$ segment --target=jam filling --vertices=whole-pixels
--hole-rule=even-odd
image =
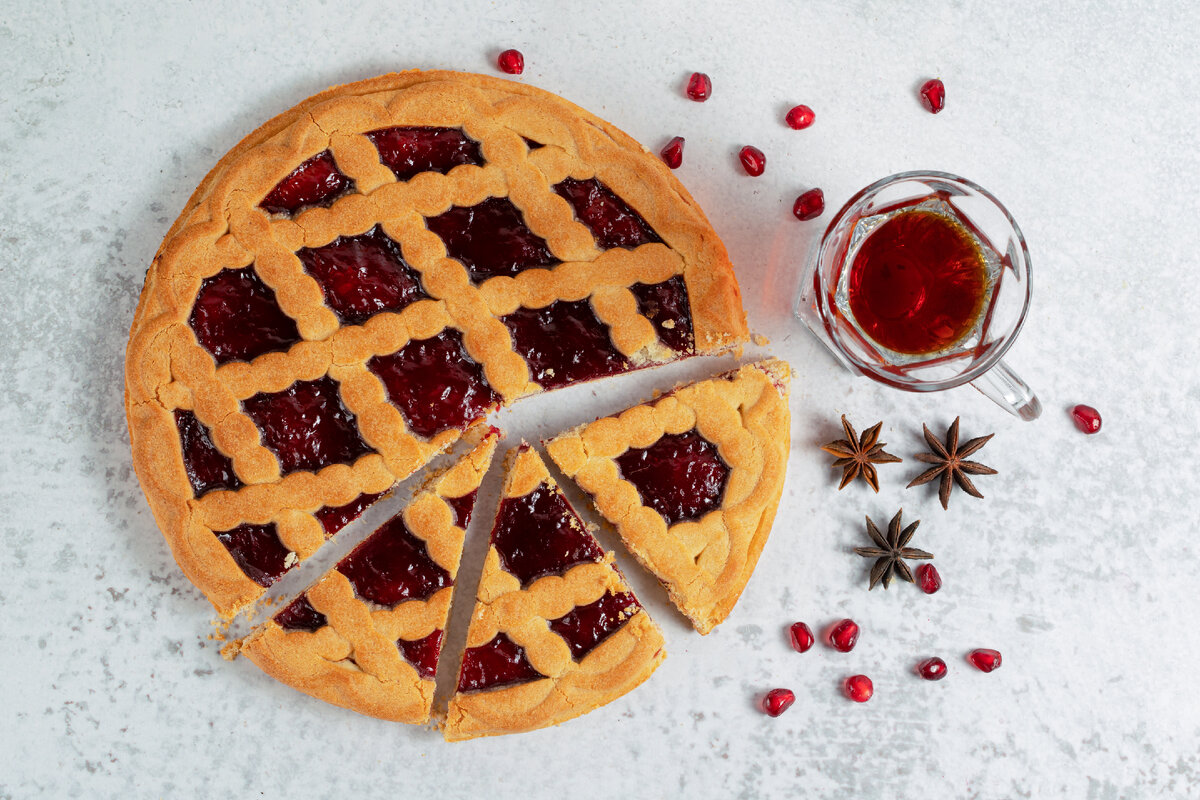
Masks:
[[[541,143],[531,139],[527,137],[521,137],[526,144],[529,151],[532,151],[544,147],[545,145]]]
[[[449,505],[454,514],[456,526],[465,530],[470,522],[477,495],[477,490],[474,490],[469,493],[460,497],[454,498],[444,498],[445,502]]]
[[[316,471],[332,464],[347,464],[372,451],[359,435],[352,413],[348,411],[340,399],[338,384],[327,376],[313,381],[297,381],[285,390],[277,393],[261,393],[243,401],[243,409],[258,427],[263,445],[275,454],[284,475],[300,470]]]
[[[351,522],[358,518],[368,507],[382,497],[384,493],[360,494],[356,499],[345,505],[337,507],[322,507],[313,514],[322,524],[326,537],[331,537]]]
[[[463,346],[461,332],[446,330],[431,338],[411,341],[396,353],[371,358],[366,365],[384,383],[389,399],[403,414],[410,430],[421,436],[429,437],[448,429],[461,429],[482,418],[499,403],[500,398],[487,382],[481,365],[470,358]]]
[[[669,526],[681,521],[695,519],[720,505],[729,472],[715,445],[703,438],[695,429],[681,434],[667,434],[648,448],[628,450],[616,459],[623,477],[636,487],[644,504],[661,514]]]
[[[616,374],[631,369],[630,363],[612,344],[606,326],[598,320],[587,299],[575,302],[559,301],[540,309],[519,308],[513,313],[501,318],[512,336],[515,350],[529,363],[532,379],[548,390],[577,382]]]
[[[499,554],[501,566],[520,580],[523,588],[540,577],[551,574],[562,575],[575,564],[600,562],[605,554],[596,541],[587,531],[563,495],[555,489],[544,483],[525,496],[514,498],[505,498],[501,502],[491,540]]]
[[[242,486],[234,471],[231,460],[217,449],[212,441],[208,430],[198,419],[192,411],[176,410],[174,416],[181,442],[182,454],[186,472],[196,497],[200,497],[209,491],[217,489],[235,490]]]
[[[415,668],[422,679],[433,680],[436,676],[438,663],[443,641],[443,630],[435,630],[432,634],[418,640],[409,640],[401,639],[397,641],[397,646],[402,656]]]
[[[673,351],[682,354],[693,354],[695,350],[690,308],[684,278],[680,275],[656,284],[635,284],[630,288],[637,301],[640,313],[652,323],[661,342]]]
[[[495,276],[514,276],[527,269],[541,267],[550,267],[560,262],[550,253],[545,241],[526,226],[519,210],[506,198],[490,198],[477,205],[469,207],[456,206],[441,215],[426,219],[427,227],[443,240],[449,256],[462,263],[474,281],[479,282]]]
[[[286,630],[298,630],[314,632],[327,625],[327,617],[312,606],[305,593],[298,596],[287,606],[274,616],[275,622],[282,628]]]
[[[292,552],[281,542],[274,522],[263,525],[244,524],[228,531],[214,532],[217,537],[228,550],[238,565],[249,578],[262,587],[269,587],[290,568],[288,557]]]
[[[248,361],[264,353],[285,350],[301,339],[295,321],[284,313],[278,305],[274,291],[263,283],[251,266],[238,269],[226,269],[203,280],[188,322],[202,347],[212,355],[218,365],[237,360]]]
[[[370,132],[366,134],[379,151],[380,161],[392,170],[398,180],[405,181],[423,172],[447,173],[454,167],[465,164],[481,166],[485,163],[478,142],[471,139],[458,129],[437,127],[393,127]]]
[[[326,302],[344,324],[359,324],[375,314],[386,311],[397,312],[416,301],[428,297],[422,288],[419,274],[404,261],[399,243],[387,236],[378,225],[370,231],[360,236],[338,238],[328,245],[318,248],[304,248],[296,253],[307,271],[321,286]]]
[[[549,621],[549,627],[566,641],[572,653],[574,660],[579,661],[620,628],[641,608],[636,599],[631,593],[608,593],[592,603],[577,607],[561,618]]]
[[[358,597],[389,608],[402,601],[424,599],[454,582],[448,572],[431,559],[425,542],[412,534],[399,514],[378,529],[338,564],[337,569],[353,584]]]
[[[579,180],[568,178],[554,187],[555,191],[572,205],[577,219],[590,229],[599,247],[604,250],[620,247],[633,248],[643,244],[661,242],[660,238],[646,222],[621,199],[597,179]]]
[[[500,633],[486,644],[465,650],[457,690],[461,692],[480,691],[528,682],[546,677],[536,670],[527,659],[524,648],[516,644],[505,633]]]
[[[316,206],[328,207],[337,198],[353,189],[353,181],[338,170],[330,151],[326,150],[304,162],[276,185],[260,204],[260,208],[270,213],[283,214],[293,214],[307,207]]]

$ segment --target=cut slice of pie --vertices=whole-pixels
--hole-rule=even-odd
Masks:
[[[126,360],[126,408],[135,467],[149,503],[179,565],[225,617],[237,612],[320,543],[313,512],[383,491],[417,470],[493,409],[523,396],[686,357],[729,350],[748,338],[738,285],[724,247],[698,206],[666,166],[623,132],[559,97],[526,85],[464,73],[410,71],[329,89],[264,124],[221,159],[192,196],[150,265],[131,330]]]
[[[270,676],[313,697],[368,715],[398,722],[423,723],[430,717],[438,661],[464,538],[480,483],[491,462],[500,433],[493,428],[473,450],[419,493],[405,508],[366,539],[316,583],[253,632],[240,650]]]
[[[661,633],[637,601],[614,562],[584,526],[533,449],[524,445],[510,453],[505,484],[478,590],[455,695],[450,701],[444,734],[449,741],[538,729],[580,716],[627,693],[648,678],[665,657]]]
[[[783,488],[790,445],[788,391],[791,369],[785,362],[773,359],[743,366],[735,371],[676,389],[658,399],[567,432],[546,443],[547,451],[558,467],[591,495],[600,513],[615,525],[631,553],[665,586],[672,601],[703,635],[727,617],[750,578],[770,531]]]

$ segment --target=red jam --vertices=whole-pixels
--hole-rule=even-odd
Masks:
[[[481,166],[485,163],[478,143],[468,137],[459,129],[435,127],[393,127],[370,132],[366,134],[379,151],[380,162],[392,170],[398,180],[406,181],[423,172],[447,173],[456,166],[467,164]]]
[[[202,347],[212,355],[218,365],[234,361],[249,361],[264,353],[286,350],[301,339],[296,323],[279,308],[274,291],[264,284],[251,265],[240,269],[226,269],[203,280],[188,322]]]
[[[421,436],[430,437],[449,428],[461,429],[482,418],[499,404],[500,398],[487,382],[482,366],[467,355],[459,331],[448,329],[431,338],[411,341],[396,353],[371,358],[366,365],[384,383],[390,402],[401,411],[410,430]]]
[[[512,335],[515,350],[529,363],[532,378],[546,390],[627,371],[632,367],[612,343],[607,328],[596,316],[587,299],[575,302],[559,301],[539,309],[520,308],[501,319]]]
[[[648,448],[628,450],[616,459],[622,476],[636,487],[644,504],[660,513],[669,525],[686,520],[694,520],[720,505],[729,472],[728,468],[721,459],[717,447],[694,430],[679,434],[667,434]]]
[[[409,640],[401,639],[397,641],[397,646],[402,656],[415,668],[422,679],[431,680],[435,678],[444,636],[442,630],[437,630],[420,640]]]
[[[372,451],[359,435],[353,416],[341,402],[338,385],[332,378],[324,377],[313,381],[297,381],[285,390],[277,393],[261,393],[243,401],[243,409],[258,427],[263,445],[275,454],[284,475],[300,470],[316,471],[332,464],[347,464]]]
[[[604,250],[620,247],[634,248],[643,244],[661,242],[660,238],[638,214],[597,179],[577,180],[568,178],[555,186],[554,190],[571,204],[578,220],[591,230],[599,247]]]
[[[694,341],[689,301],[683,276],[677,276],[656,284],[635,284],[630,288],[637,301],[640,313],[653,324],[661,342],[673,351],[682,354],[694,354]]]
[[[235,473],[230,459],[218,450],[213,443],[208,430],[197,418],[193,412],[185,410],[175,410],[174,417],[180,436],[184,467],[197,499],[209,491],[220,489],[235,490],[242,486]]]
[[[382,497],[384,493],[360,494],[356,499],[345,505],[337,507],[323,507],[317,510],[314,515],[322,524],[326,537],[331,537],[351,522],[355,520],[371,505]]]
[[[527,586],[539,577],[551,574],[561,575],[576,564],[602,561],[604,554],[597,542],[587,531],[563,495],[546,484],[541,484],[529,494],[515,498],[505,498],[501,502],[491,540],[499,554],[501,566]]]
[[[449,505],[454,515],[456,526],[465,530],[470,522],[477,495],[477,489],[467,494],[456,498],[444,498],[446,503]]]
[[[353,190],[353,181],[339,171],[330,151],[326,150],[307,160],[281,181],[274,188],[260,203],[260,207],[270,213],[293,214],[305,208],[315,206],[327,207],[337,198]]]
[[[359,597],[381,606],[390,607],[407,600],[428,598],[441,589],[454,584],[448,572],[431,559],[425,542],[411,533],[405,524],[401,515],[397,514],[365,540],[337,565],[337,570],[349,579]]]
[[[327,625],[327,617],[312,606],[305,593],[298,596],[287,606],[274,616],[275,622],[282,628],[286,630],[299,630],[314,632]]]
[[[340,237],[320,248],[304,248],[296,253],[306,270],[321,286],[326,302],[344,324],[358,324],[378,313],[386,311],[398,312],[415,301],[428,297],[422,288],[420,277],[403,259],[400,246],[377,226],[365,234],[353,237]]]
[[[559,263],[549,250],[544,240],[527,227],[519,210],[506,198],[490,198],[477,205],[469,207],[456,206],[439,216],[425,219],[427,227],[445,242],[448,255],[463,264],[474,281],[481,282],[494,276],[514,276],[527,269],[540,267],[547,268]]]
[[[228,531],[214,532],[244,573],[257,584],[265,588],[270,586],[291,567],[286,562],[291,551],[281,542],[274,522],[263,525],[244,524]]]
[[[559,619],[549,621],[549,628],[563,638],[570,648],[574,660],[579,661],[620,628],[641,608],[636,599],[631,593],[608,593],[592,603],[577,607]]]
[[[516,644],[505,633],[500,633],[486,644],[465,650],[457,689],[460,693],[492,689],[533,681],[545,677],[533,667],[526,657],[524,648]]]

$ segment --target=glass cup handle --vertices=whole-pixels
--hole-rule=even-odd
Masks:
[[[1017,374],[1001,360],[970,384],[994,402],[1025,421],[1035,420],[1041,415],[1042,406],[1034,392]]]

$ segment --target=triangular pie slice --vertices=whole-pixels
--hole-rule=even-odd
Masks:
[[[641,607],[613,561],[584,526],[533,449],[525,444],[511,452],[503,491],[479,585],[456,692],[450,702],[444,734],[449,741],[531,730],[555,725],[588,712],[627,693],[649,677],[665,657],[661,632]]]
[[[421,723],[429,720],[438,662],[466,528],[474,506],[477,489],[492,460],[500,434],[493,427],[472,451],[433,481],[400,512],[360,544],[334,568],[250,635],[240,650],[271,677],[318,699],[375,717],[399,722]]]
[[[784,362],[772,359],[743,366],[735,371],[677,389],[653,401],[574,429],[546,443],[547,451],[558,467],[591,495],[599,512],[617,528],[627,547],[666,588],[672,601],[703,635],[728,616],[751,575],[767,539],[782,492],[790,446],[788,391],[791,368]]]

